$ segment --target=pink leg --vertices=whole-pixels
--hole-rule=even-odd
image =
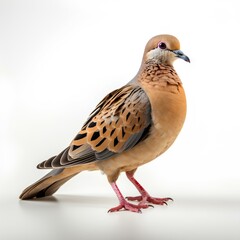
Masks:
[[[173,202],[173,199],[171,198],[157,198],[151,197],[148,193],[138,182],[134,177],[132,172],[126,172],[126,174],[128,178],[135,186],[139,192],[140,192],[141,196],[133,197],[128,197],[125,199],[132,201],[139,201],[141,205],[143,204],[150,203],[160,205],[167,205],[167,201],[172,200]]]
[[[120,203],[117,207],[112,208],[107,212],[114,212],[118,211],[122,209],[134,212],[142,213],[140,209],[144,208],[148,208],[150,206],[147,204],[143,204],[135,205],[128,202],[125,199],[118,188],[115,182],[114,181],[111,185],[116,194],[118,198]]]

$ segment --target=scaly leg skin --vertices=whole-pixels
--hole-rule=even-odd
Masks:
[[[150,203],[158,205],[167,205],[167,201],[171,200],[172,201],[174,200],[171,198],[157,198],[151,197],[148,193],[138,182],[134,177],[134,172],[126,172],[126,174],[128,178],[134,185],[140,193],[141,195],[142,196],[132,197],[126,197],[127,200],[132,201],[137,201],[141,202],[139,203],[140,205]]]
[[[109,209],[108,213],[109,212],[115,212],[119,211],[123,209],[123,210],[127,210],[133,212],[141,213],[141,209],[144,209],[149,207],[149,205],[145,203],[141,203],[137,205],[132,204],[126,201],[125,199],[118,188],[115,182],[114,181],[111,185],[117,196],[119,200],[120,204],[116,207]]]

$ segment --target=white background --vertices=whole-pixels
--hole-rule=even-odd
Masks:
[[[1,153],[0,182],[0,239],[165,239],[212,239],[229,239],[234,240],[240,238],[240,226],[239,121],[239,62],[240,48],[239,21],[239,1],[228,0],[204,1],[169,0],[121,1],[94,0],[88,1],[68,1],[52,0],[34,1],[0,0],[0,149]],[[184,84],[188,102],[188,113],[184,127],[175,144],[162,156],[138,170],[136,177],[154,196],[172,196],[175,201],[167,206],[144,210],[142,215],[126,212],[107,214],[107,210],[117,204],[117,200],[108,183],[106,177],[98,172],[85,172],[74,178],[60,189],[55,196],[47,201],[19,201],[18,196],[24,188],[44,175],[47,171],[35,169],[38,163],[59,152],[68,145],[98,102],[109,92],[127,83],[136,73],[140,64],[144,47],[150,37],[164,33],[176,35],[181,43],[181,50],[191,58],[191,64],[178,60],[174,66]],[[118,183],[124,195],[135,195],[136,191],[122,174]]]

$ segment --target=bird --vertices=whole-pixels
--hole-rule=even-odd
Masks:
[[[43,169],[51,169],[51,171],[39,180],[28,187],[22,192],[19,198],[23,200],[40,198],[53,195],[63,184],[79,173],[86,170],[93,171],[98,170],[102,171],[107,178],[110,185],[118,198],[119,204],[111,209],[107,212],[127,211],[140,213],[142,209],[145,209],[153,205],[164,205],[172,198],[160,198],[152,197],[147,191],[136,179],[134,175],[137,169],[141,166],[155,159],[167,150],[174,142],[182,128],[186,117],[186,97],[183,85],[178,75],[173,66],[173,62],[178,58],[190,63],[189,57],[180,50],[180,42],[175,36],[167,34],[163,34],[152,37],[146,44],[140,67],[135,77],[122,87],[113,91],[103,98],[91,113],[81,129],[73,139],[67,148],[60,153],[38,164],[36,168]],[[127,177],[140,193],[140,195],[135,197],[124,197],[116,183],[118,178],[121,173],[125,173]]]

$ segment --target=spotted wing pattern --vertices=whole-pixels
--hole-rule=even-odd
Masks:
[[[146,94],[140,86],[127,85],[112,92],[101,101],[90,115],[88,119],[80,131],[71,143],[69,147],[65,149],[62,153],[45,161],[38,165],[38,168],[50,168],[65,167],[92,162],[99,160],[103,160],[134,147],[140,141],[147,137],[151,124],[151,109],[149,100]]]

